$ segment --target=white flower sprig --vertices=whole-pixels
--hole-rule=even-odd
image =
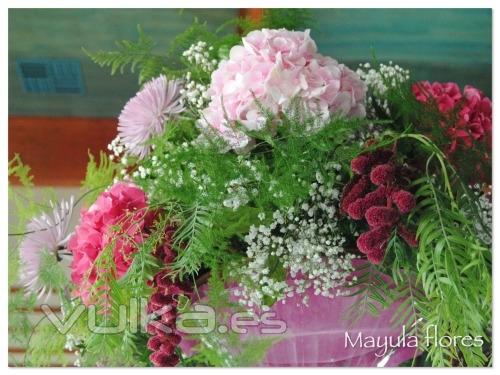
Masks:
[[[389,117],[391,114],[388,101],[386,95],[389,88],[395,88],[406,82],[410,79],[410,71],[403,68],[396,64],[394,65],[390,60],[388,65],[381,63],[377,69],[373,68],[370,63],[361,63],[356,72],[366,84],[372,95],[367,97],[367,110],[372,114],[374,114],[373,104],[375,103],[378,107],[382,108]]]
[[[263,303],[266,297],[285,302],[287,297],[304,294],[311,287],[314,294],[332,298],[342,293],[338,287],[344,285],[353,268],[351,262],[355,255],[345,253],[343,246],[346,240],[339,230],[335,216],[338,205],[340,191],[334,187],[339,177],[340,164],[331,164],[325,174],[317,172],[315,182],[310,185],[309,199],[299,202],[298,206],[284,211],[276,210],[273,215],[273,221],[268,225],[252,226],[245,239],[248,245],[247,254],[250,260],[243,272],[243,279],[235,293],[239,298],[241,303],[249,308],[257,306],[265,310],[269,308]],[[275,280],[272,275],[278,266],[291,276],[291,283],[284,280]],[[302,299],[303,305],[308,303],[307,294]]]
[[[210,95],[208,95],[208,85],[199,82],[192,79],[192,72],[187,72],[184,77],[185,81],[184,87],[180,91],[184,103],[198,110],[205,108],[210,99]],[[215,59],[210,59],[210,54],[213,50],[213,46],[209,46],[205,41],[198,41],[197,43],[193,44],[182,54],[190,64],[204,72],[210,74],[214,71],[217,66],[218,61]]]

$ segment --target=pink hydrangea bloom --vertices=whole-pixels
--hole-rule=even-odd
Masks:
[[[82,210],[79,224],[76,228],[74,235],[70,238],[68,248],[73,254],[71,279],[76,286],[76,295],[81,297],[84,303],[91,303],[91,297],[90,288],[95,282],[100,272],[105,271],[95,267],[95,263],[105,248],[112,250],[116,278],[122,277],[127,271],[133,259],[133,255],[137,249],[137,244],[142,243],[147,236],[148,228],[152,225],[155,215],[153,211],[149,210],[146,195],[140,188],[132,184],[120,182],[115,184],[108,190],[102,193],[88,210]]]
[[[203,129],[212,130],[226,141],[232,149],[243,149],[251,144],[251,138],[237,127],[237,122],[248,130],[261,130],[266,122],[266,112],[278,115],[290,109],[294,99],[297,98],[307,112],[317,117],[320,125],[334,115],[356,117],[363,117],[365,113],[364,103],[366,87],[357,74],[335,60],[318,54],[315,42],[311,38],[308,30],[302,32],[296,31],[263,29],[254,31],[243,38],[243,45],[236,46],[231,49],[229,59],[221,62],[217,70],[213,72],[209,93],[211,100],[209,105],[203,112],[198,124]]]
[[[161,134],[164,130],[164,124],[167,119],[180,113],[184,110],[181,100],[179,81],[173,80],[169,80],[162,75],[145,84],[142,90],[137,93],[135,97],[131,98],[124,107],[118,119],[118,132],[121,139],[125,146],[128,153],[142,158],[148,154],[150,146],[148,143],[153,136]]]

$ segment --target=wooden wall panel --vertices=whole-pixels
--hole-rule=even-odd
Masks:
[[[77,186],[83,180],[88,160],[88,151],[97,156],[100,150],[105,150],[110,141],[116,136],[117,120],[112,118],[86,118],[64,117],[9,117],[9,130],[8,134],[9,148],[9,160],[17,153],[21,155],[22,160],[31,167],[36,185],[68,186]]]

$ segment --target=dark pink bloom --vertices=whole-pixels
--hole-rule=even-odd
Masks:
[[[151,354],[149,358],[152,363],[157,367],[172,367],[176,366],[179,362],[179,358],[176,354],[172,354],[168,352],[158,351],[156,351]]]
[[[399,214],[395,209],[382,206],[372,206],[367,210],[365,214],[365,218],[367,222],[370,227],[375,228],[383,226],[391,226],[391,227],[395,225],[399,219]]]
[[[390,195],[394,203],[398,208],[401,213],[408,213],[415,207],[416,203],[415,198],[413,194],[405,190],[401,190],[394,192]]]
[[[403,225],[399,225],[398,228],[398,235],[404,239],[407,244],[411,247],[417,247],[418,245],[418,241],[415,233],[411,231]]]
[[[347,210],[347,213],[351,219],[358,220],[362,219],[364,216],[364,199],[362,198],[358,198],[357,200],[350,204]]]
[[[423,81],[414,84],[412,87],[412,91],[415,97],[418,101],[426,103],[432,98],[438,106],[440,112],[446,113],[453,109],[456,103],[461,100],[462,96],[460,89],[456,83],[451,82],[445,83],[435,82],[431,84],[427,81]]]
[[[379,251],[385,251],[389,238],[391,234],[391,227],[377,227],[379,228],[372,229],[368,231],[363,233],[358,237],[357,242],[357,246],[360,251],[365,254],[373,253]]]
[[[87,304],[91,302],[90,290],[102,270],[95,266],[95,262],[103,250],[111,248],[114,259],[115,277],[120,278],[126,273],[133,259],[134,254],[137,250],[137,245],[142,243],[147,236],[148,229],[152,226],[156,213],[149,211],[146,194],[140,188],[132,184],[119,182],[101,194],[90,208],[81,212],[80,224],[76,227],[75,232],[69,241],[68,248],[73,254],[71,279],[76,286],[76,295],[81,297],[83,302]]]
[[[181,337],[176,329],[178,296],[190,296],[192,290],[187,285],[178,281],[172,277],[169,267],[171,263],[175,258],[175,253],[172,247],[172,236],[174,232],[174,227],[168,226],[165,231],[164,243],[158,247],[154,255],[161,261],[163,261],[165,268],[155,274],[150,286],[155,289],[148,302],[147,308],[147,312],[154,315],[153,319],[147,325],[146,330],[152,336],[148,342],[148,349],[153,352],[149,357],[154,366],[161,367],[172,367],[178,364],[179,358],[175,351],[181,340]]]
[[[363,196],[367,191],[369,187],[370,183],[368,176],[362,176],[355,179],[345,186],[340,204],[340,207],[343,212],[347,213],[349,205],[359,198]]]
[[[395,169],[394,165],[386,163],[387,164],[382,164],[377,166],[373,168],[370,174],[370,179],[373,184],[377,185],[387,184],[393,180],[394,178]]]
[[[380,249],[368,254],[367,255],[367,259],[372,263],[376,265],[381,264],[385,256],[385,251],[384,249]]]
[[[351,166],[351,170],[356,173],[360,175],[362,175],[368,173],[370,168],[371,168],[371,160],[369,156],[365,155],[360,155],[353,159],[352,159],[350,164]]]

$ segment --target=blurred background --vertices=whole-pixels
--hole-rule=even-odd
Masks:
[[[90,61],[82,48],[92,51],[115,49],[115,40],[136,40],[138,23],[157,43],[156,52],[165,53],[172,39],[191,25],[195,18],[206,22],[213,29],[238,16],[247,16],[257,20],[262,14],[262,9],[222,9],[200,10],[152,9],[147,10],[125,9],[9,9],[9,54],[8,58],[9,80],[9,160],[17,153],[32,169],[35,185],[35,199],[42,196],[42,188],[51,186],[60,198],[81,194],[78,185],[84,177],[89,151],[96,156],[116,135],[117,116],[128,99],[134,95],[138,88],[137,76],[127,72],[122,75],[109,76],[109,69],[99,67]],[[374,55],[379,62],[391,61],[411,70],[413,79],[420,80],[457,81],[459,85],[472,84],[491,96],[492,84],[492,11],[487,9],[405,9],[322,9],[312,11],[312,36],[322,54],[331,56],[354,69],[362,62],[372,61]],[[23,363],[24,347],[21,342],[9,341],[10,363],[17,366]],[[42,312],[38,307],[29,317],[34,323],[40,319]],[[9,222],[15,221],[16,217],[13,207],[9,207]],[[22,298],[15,284],[10,291]],[[58,310],[57,300],[50,300],[53,307]],[[61,359],[54,359],[54,365],[61,364]]]
[[[109,70],[92,63],[82,48],[92,51],[114,49],[116,40],[136,40],[138,23],[157,42],[156,51],[165,52],[172,38],[187,28],[195,17],[214,28],[239,15],[259,17],[260,9],[221,9],[199,10],[153,9],[144,10],[128,9],[9,9],[9,159],[17,152],[32,167],[36,183],[42,185],[77,185],[84,175],[88,149],[95,154],[100,149],[104,149],[115,134],[116,118],[125,103],[138,89],[136,76],[127,72],[122,75],[109,76]],[[312,34],[321,53],[331,56],[355,69],[360,62],[371,61],[374,55],[379,62],[393,61],[412,70],[412,78],[445,81],[456,81],[461,85],[470,83],[491,96],[492,56],[492,15],[489,9],[322,9],[312,11]]]

